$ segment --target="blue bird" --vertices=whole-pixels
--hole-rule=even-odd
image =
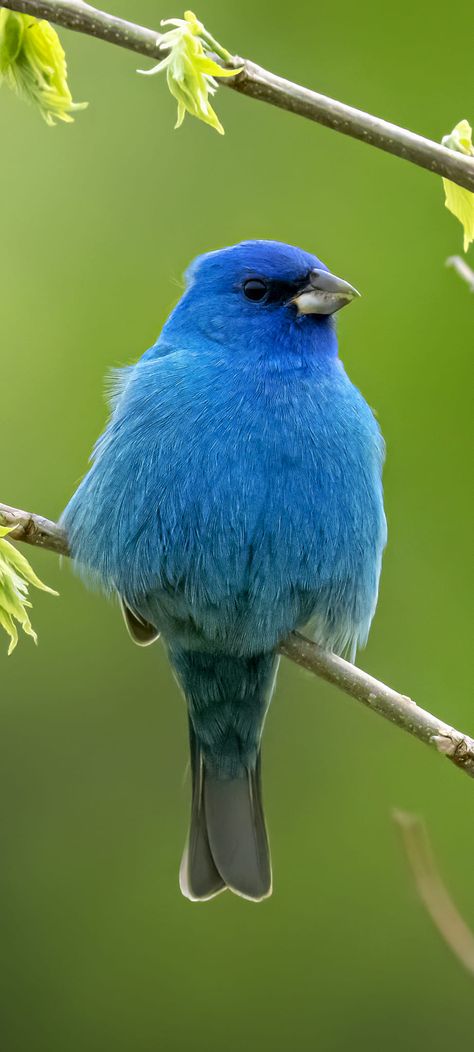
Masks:
[[[180,872],[181,891],[192,900],[209,899],[226,887],[247,898],[260,901],[271,893],[272,875],[261,793],[260,742],[278,668],[277,643],[293,630],[305,627],[323,647],[352,655],[366,640],[375,608],[386,530],[382,489],[383,439],[371,410],[347,377],[340,359],[333,314],[359,295],[351,285],[332,274],[318,258],[297,248],[273,241],[249,241],[198,257],[187,271],[185,291],[154,346],[133,366],[122,370],[116,382],[110,420],[94,449],[91,468],[67,506],[62,519],[79,573],[119,598],[129,631],[134,641],[145,646],[161,635],[188,706],[192,765],[192,806],[190,828]]]

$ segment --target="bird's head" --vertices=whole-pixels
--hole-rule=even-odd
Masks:
[[[171,320],[181,328],[183,322],[211,340],[227,346],[263,346],[275,341],[286,340],[292,333],[297,339],[325,345],[336,343],[328,338],[333,329],[331,315],[360,295],[350,284],[332,274],[318,258],[297,248],[282,243],[262,240],[245,242],[200,256],[191,264],[186,274],[186,291]]]

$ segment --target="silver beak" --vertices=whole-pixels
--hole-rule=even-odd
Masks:
[[[295,295],[291,301],[297,308],[300,314],[315,314],[328,315],[337,311],[361,294],[347,282],[325,270],[315,269],[310,273],[308,284]]]

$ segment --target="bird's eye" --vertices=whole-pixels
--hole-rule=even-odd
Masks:
[[[248,279],[243,286],[244,295],[250,300],[256,302],[262,301],[267,296],[268,288],[266,282],[260,279]]]

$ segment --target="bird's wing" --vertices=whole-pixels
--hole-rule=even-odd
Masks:
[[[149,622],[138,616],[128,607],[122,597],[119,597],[120,605],[127,629],[132,640],[138,645],[143,646],[147,646],[154,642],[158,639],[160,634],[156,627]]]

